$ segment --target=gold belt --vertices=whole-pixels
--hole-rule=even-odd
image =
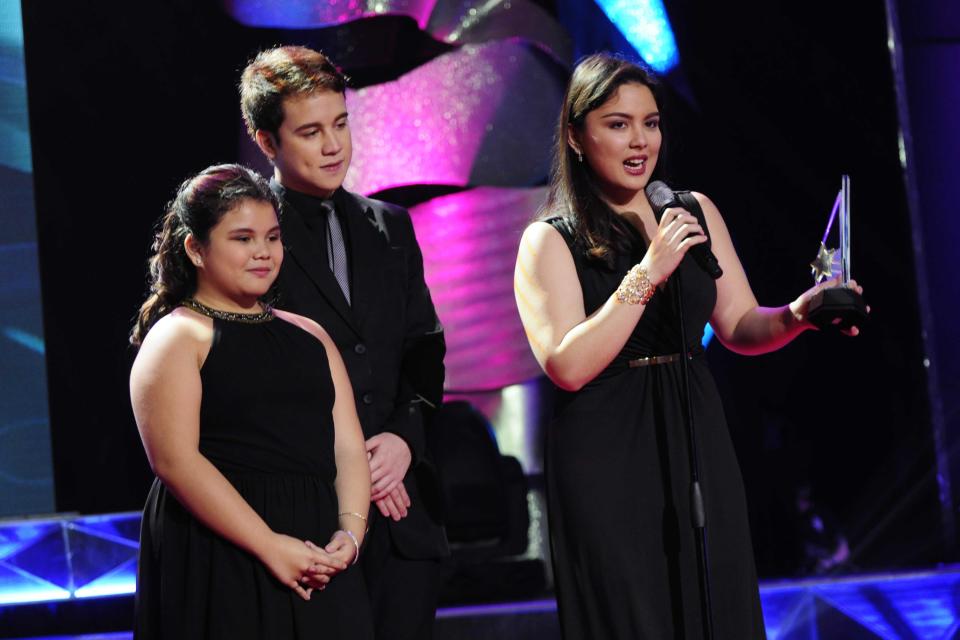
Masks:
[[[668,363],[675,362],[680,360],[680,354],[668,354],[670,355],[652,356],[627,361],[630,368],[635,368]]]
[[[675,354],[652,356],[640,358],[628,361],[629,368],[636,368],[667,363],[676,362],[681,359],[681,354],[675,352]],[[703,353],[703,349],[700,345],[691,350],[688,356],[691,359]]]

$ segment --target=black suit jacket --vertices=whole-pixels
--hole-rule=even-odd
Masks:
[[[422,256],[407,210],[339,189],[332,198],[348,229],[352,304],[348,305],[326,261],[315,248],[315,243],[299,212],[281,196],[280,223],[286,252],[278,280],[278,307],[314,319],[332,336],[343,358],[353,387],[358,415],[366,438],[384,432],[393,432],[408,442],[414,458],[403,482],[412,501],[407,517],[396,523],[388,518],[392,541],[401,556],[413,559],[437,558],[450,554],[442,526],[439,485],[434,469],[426,453],[423,418],[426,406],[439,404],[442,397],[445,344],[442,329],[424,279]]]

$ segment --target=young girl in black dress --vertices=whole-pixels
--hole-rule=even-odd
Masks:
[[[261,177],[239,164],[210,167],[182,185],[161,223],[150,262],[151,294],[142,307],[130,340],[140,348],[129,379],[133,408],[147,456],[156,476],[144,511],[138,569],[135,638],[373,638],[361,572],[350,569],[360,553],[370,495],[370,472],[349,381],[336,347],[321,326],[303,317],[271,309],[264,301],[284,259],[274,195]]]

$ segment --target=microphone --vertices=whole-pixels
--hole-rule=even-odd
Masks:
[[[656,221],[659,224],[665,209],[673,207],[681,208],[695,215],[701,223],[705,226],[703,215],[689,210],[675,192],[663,182],[658,180],[648,184],[645,189],[645,193],[653,209]],[[703,270],[714,279],[720,278],[723,273],[717,259],[711,249],[711,241],[707,235],[707,242],[692,246],[688,251]]]

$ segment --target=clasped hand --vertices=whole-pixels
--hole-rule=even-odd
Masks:
[[[384,517],[388,517],[398,521],[407,515],[411,502],[403,482],[412,460],[412,454],[406,442],[396,434],[386,432],[375,435],[365,442],[371,474],[371,499]]]
[[[274,534],[267,549],[261,556],[261,560],[274,577],[297,593],[303,600],[309,600],[314,589],[323,590],[334,576],[347,568],[354,558],[356,550],[352,542],[344,532],[335,532],[326,548],[321,548],[308,541],[301,541],[296,538],[282,534]]]

